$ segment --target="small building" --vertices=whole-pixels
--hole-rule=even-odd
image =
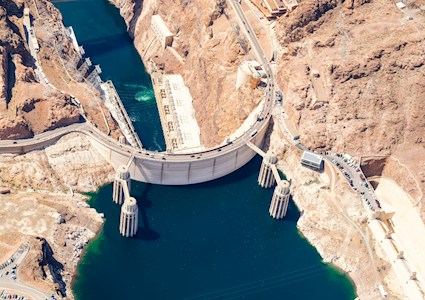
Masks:
[[[251,89],[256,88],[264,78],[267,78],[267,75],[261,64],[254,60],[246,61],[242,62],[238,69],[236,84],[236,89],[249,81]]]
[[[170,31],[160,15],[153,15],[151,19],[151,27],[153,31],[154,31],[162,46],[165,48],[172,45],[173,40],[174,36]]]
[[[304,151],[301,159],[301,163],[302,165],[310,168],[316,170],[322,170],[323,168],[323,158],[322,156],[308,151]]]
[[[257,9],[263,13],[265,17],[269,19],[274,18],[280,15],[285,13],[287,10],[287,3],[282,0],[251,0],[251,1],[257,8]]]

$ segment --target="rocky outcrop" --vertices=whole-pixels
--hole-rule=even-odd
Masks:
[[[401,26],[404,15],[392,5],[388,5],[378,1],[372,2],[359,1],[347,7],[347,3],[329,2],[303,1],[297,9],[287,17],[283,17],[277,21],[276,31],[280,33],[280,41],[284,51],[278,67],[278,83],[286,95],[285,109],[300,130],[302,143],[312,149],[330,149],[355,155],[389,155],[398,148],[424,144],[423,138],[425,130],[425,112],[423,80],[425,73],[425,59],[422,52],[425,35],[423,31],[417,31],[415,23],[424,17],[418,14],[417,21],[406,22]],[[385,25],[380,21],[384,15]],[[317,78],[312,75],[316,71]]]
[[[127,0],[122,1],[120,0],[108,0],[112,3],[117,7],[119,8],[121,16],[122,16],[125,21],[126,22],[129,34],[132,38],[134,38],[135,30],[138,19],[141,13],[143,8],[143,4],[144,0],[129,1]]]
[[[33,136],[33,133],[23,118],[19,118],[9,119],[6,117],[2,117],[4,118],[0,118],[0,139],[19,139],[28,138]]]
[[[0,195],[0,245],[8,244],[15,245],[19,236],[27,240],[30,245],[30,252],[18,271],[20,280],[38,289],[45,291],[58,290],[67,295],[68,299],[73,299],[71,288],[71,281],[85,246],[98,232],[103,222],[102,216],[93,209],[86,203],[87,197],[77,193],[94,191],[100,186],[112,180],[114,172],[112,168],[91,145],[84,135],[74,133],[63,137],[55,144],[44,149],[23,155],[0,155],[0,180],[2,187],[10,190],[9,194]],[[14,239],[7,237],[13,232]],[[34,236],[40,237],[35,240]]]
[[[24,155],[5,155],[1,156],[0,165],[0,179],[4,186],[18,188],[24,190],[55,190],[53,191],[67,190],[71,187],[75,191],[85,192],[94,191],[101,185],[112,180],[112,175],[113,169],[96,151],[84,135],[75,133],[63,137],[55,144],[46,148],[45,150],[32,152]]]
[[[71,99],[68,95],[56,94],[54,97],[56,101],[52,101],[45,99],[27,99],[18,110],[28,124],[31,124],[32,131],[36,134],[82,121],[78,108],[71,102]]]
[[[37,237],[36,239],[38,243],[33,246],[34,250],[40,255],[37,255],[37,261],[35,265],[36,270],[33,270],[33,273],[39,273],[41,279],[45,281],[49,274],[50,278],[51,277],[55,287],[55,290],[61,294],[64,298],[66,295],[66,286],[63,281],[61,273],[63,272],[64,268],[63,264],[62,264],[55,259],[53,251],[47,240],[41,237]]]

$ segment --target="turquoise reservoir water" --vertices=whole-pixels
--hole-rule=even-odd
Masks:
[[[105,0],[66,0],[64,1],[52,1],[56,7],[60,9],[66,26],[73,26],[79,43],[84,46],[86,56],[90,57],[93,63],[101,66],[103,72],[101,76],[103,80],[112,80],[140,137],[145,148],[152,150],[165,150],[165,143],[162,133],[159,116],[152,87],[151,79],[145,71],[143,63],[134,47],[131,39],[127,33],[125,25],[117,9]]]
[[[281,222],[268,217],[268,208],[273,191],[260,188],[256,182],[261,160],[256,158],[242,169],[224,178],[203,184],[181,187],[158,186],[132,182],[132,193],[138,201],[140,212],[140,225],[137,237],[129,240],[119,236],[118,228],[120,207],[111,202],[112,187],[108,184],[92,196],[91,205],[105,214],[106,221],[102,231],[95,240],[90,243],[80,265],[73,289],[78,300],[93,299],[183,299],[191,300],[214,299],[355,299],[354,287],[346,276],[328,265],[324,264],[316,251],[299,233],[295,225],[300,214],[291,201],[286,219]],[[135,123],[144,144],[154,149],[163,149],[163,141],[149,78],[143,69],[143,65],[125,31],[125,26],[116,9],[103,0],[75,0],[55,3],[64,16],[65,23],[74,27],[80,42],[94,62],[102,65],[104,79],[113,79],[119,90],[121,96],[129,94],[124,103]]]

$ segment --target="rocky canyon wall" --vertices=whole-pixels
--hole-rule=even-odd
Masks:
[[[423,10],[420,1],[408,1],[406,11],[398,10],[395,5],[380,0],[354,1],[323,1],[319,2],[306,0],[301,2],[295,11],[277,21],[276,29],[283,52],[278,69],[278,83],[286,95],[285,107],[300,130],[302,143],[313,149],[327,149],[359,155],[372,154],[391,154],[397,149],[405,147],[423,147],[425,143],[425,103],[423,99],[425,95],[425,59],[424,54],[425,32],[419,29],[423,21]]]
[[[0,2],[0,139],[16,139],[23,138],[49,130],[81,121],[79,109],[71,102],[71,95],[75,96],[84,107],[86,117],[105,132],[111,130],[113,136],[117,136],[119,130],[115,121],[106,113],[106,109],[101,102],[98,91],[85,82],[76,82],[77,74],[74,58],[77,54],[63,24],[61,14],[50,1],[44,0],[26,2],[18,0]],[[40,48],[36,58],[32,56],[28,45],[23,13],[26,4],[32,21],[32,28]],[[37,67],[44,73],[38,76],[36,72]],[[42,78],[37,78],[46,76],[48,83]]]
[[[159,65],[164,67],[164,73],[178,73],[182,75],[191,93],[198,123],[201,130],[201,141],[204,146],[212,146],[220,143],[240,126],[261,99],[261,92],[244,87],[236,91],[236,78],[238,65],[243,59],[254,58],[251,54],[247,55],[238,43],[237,37],[232,30],[230,22],[234,18],[231,14],[228,19],[223,13],[226,6],[226,1],[188,1],[150,0],[146,1],[132,0],[111,1],[119,7],[126,21],[136,46],[146,65],[152,60]],[[172,46],[185,63],[181,63],[168,49],[163,49],[150,26],[152,14],[159,14],[164,20],[171,32],[175,34]]]
[[[425,154],[425,60],[424,1],[405,1],[406,8],[402,10],[398,9],[395,4],[379,0],[341,1],[326,0],[320,2],[305,0],[292,13],[277,20],[275,30],[280,46],[280,56],[277,72],[278,84],[286,96],[284,105],[289,116],[299,129],[302,143],[311,149],[344,152],[356,157],[380,155],[393,158],[384,162],[396,161],[402,168],[386,168],[388,177],[404,178],[399,184],[403,184],[415,202],[421,203],[425,189],[425,175],[423,171]],[[425,215],[425,207],[421,204],[418,209]]]

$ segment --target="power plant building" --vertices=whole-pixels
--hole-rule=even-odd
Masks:
[[[160,15],[153,15],[151,19],[151,27],[152,29],[155,33],[161,44],[163,48],[166,48],[167,46],[171,46],[173,41],[174,36],[168,28],[167,26]]]
[[[322,156],[308,151],[304,151],[301,160],[301,164],[307,167],[311,168],[315,170],[322,170],[323,168],[323,158]]]
[[[159,109],[164,112],[164,114],[160,114],[162,126],[164,130],[164,136],[166,140],[167,149],[177,153],[177,152],[182,153],[190,151],[199,150],[203,149],[200,139],[200,129],[195,116],[195,111],[193,107],[193,99],[181,75],[175,74],[168,74],[162,76],[162,88],[160,87],[161,106]]]
[[[298,4],[296,0],[251,0],[251,1],[258,9],[260,11],[269,19],[274,18],[285,13],[287,10],[291,10],[295,8]]]

